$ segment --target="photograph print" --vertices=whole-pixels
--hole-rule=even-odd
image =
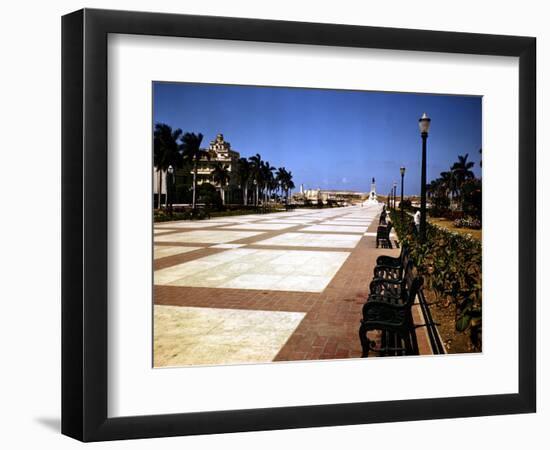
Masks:
[[[482,352],[482,98],[478,96],[168,82],[153,82],[152,142],[153,292],[153,364],[154,368],[329,360],[355,358],[422,356]]]

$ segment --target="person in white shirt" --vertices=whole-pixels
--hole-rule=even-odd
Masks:
[[[420,210],[417,210],[417,211],[414,216],[414,223],[418,232],[419,232],[420,226],[420,219],[421,215]]]

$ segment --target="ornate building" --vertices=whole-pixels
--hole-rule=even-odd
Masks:
[[[210,159],[205,158],[201,159],[198,165],[198,184],[207,182],[215,185],[214,181],[211,178],[211,174],[216,164],[219,163],[226,167],[230,174],[230,180],[229,184],[237,184],[236,178],[237,174],[238,161],[240,157],[239,153],[231,148],[231,144],[224,140],[224,136],[220,132],[210,144],[207,150],[210,155]]]
[[[202,158],[198,164],[197,171],[198,178],[196,183],[201,184],[207,182],[219,187],[212,179],[211,175],[216,164],[219,163],[226,167],[230,175],[229,185],[238,185],[237,177],[238,161],[241,155],[236,151],[232,150],[230,143],[224,140],[223,134],[218,134],[214,140],[210,142],[208,149],[204,149],[209,152],[210,158]],[[162,171],[161,177],[161,198],[163,205],[166,201],[166,185],[167,175],[166,171]],[[157,204],[158,188],[158,178],[159,174],[153,166],[153,190],[155,205]],[[181,177],[185,176],[180,168],[176,170],[176,183],[181,182]]]

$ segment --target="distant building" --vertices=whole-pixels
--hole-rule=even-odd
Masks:
[[[210,159],[204,158],[199,161],[197,171],[199,184],[207,182],[216,185],[216,183],[212,180],[211,175],[216,164],[219,163],[226,167],[230,174],[230,180],[229,184],[237,184],[238,162],[240,156],[239,152],[231,149],[231,144],[224,140],[224,136],[220,132],[210,144],[207,150],[210,155]]]
[[[331,202],[342,204],[357,204],[361,203],[368,204],[378,204],[378,199],[376,191],[375,178],[372,178],[372,180],[370,192],[364,192],[345,190],[323,190],[319,188],[315,189],[305,189],[303,184],[300,185],[300,192],[293,195],[293,201],[298,204],[307,202],[316,203],[321,202],[324,204]]]
[[[301,193],[304,198],[315,203],[321,200],[321,190],[319,189],[303,189],[303,184],[302,186]]]
[[[219,163],[226,167],[230,174],[230,179],[229,184],[235,185],[237,182],[238,161],[240,157],[240,153],[232,149],[230,143],[224,140],[223,134],[218,134],[215,139],[211,141],[207,150],[210,155],[210,159],[204,158],[199,161],[197,171],[198,178],[196,183],[201,184],[207,182],[217,186],[217,185],[212,179],[211,174],[216,164]],[[154,195],[158,194],[158,171],[153,167],[153,191]],[[161,194],[165,199],[166,189],[166,171],[162,171]]]
[[[341,203],[360,203],[368,197],[368,193],[345,190],[323,190],[319,188],[317,189],[305,189],[301,184],[299,193],[293,195],[293,202],[300,203],[307,201],[314,203],[318,203],[320,200],[324,205],[330,202]]]

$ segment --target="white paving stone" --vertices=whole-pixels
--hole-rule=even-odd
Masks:
[[[334,252],[290,250],[271,250],[243,248],[229,250],[155,271],[154,278],[155,285],[249,289],[274,290],[279,291],[283,290],[307,292],[322,292],[349,256],[349,252],[340,251]]]
[[[289,228],[296,225],[291,224],[269,223],[242,223],[242,224],[226,226],[222,229],[227,229],[250,230],[269,230],[273,231],[285,229]]]
[[[356,235],[346,234],[317,234],[293,232],[289,232],[254,243],[260,245],[286,246],[305,247],[318,247],[341,248],[355,248],[361,237]]]
[[[354,233],[364,233],[368,226],[356,226],[334,225],[317,224],[310,226],[306,227],[299,231],[331,232]]]
[[[157,259],[174,255],[186,253],[197,250],[203,247],[195,247],[173,246],[154,246],[154,259]]]
[[[263,223],[272,224],[290,224],[295,225],[304,224],[308,224],[316,221],[317,219],[295,218],[290,218],[286,219],[282,218],[284,219],[277,219],[267,220]]]
[[[185,232],[159,236],[155,238],[155,242],[174,242],[197,243],[210,243],[214,244],[219,243],[226,243],[263,234],[263,232],[253,231],[214,230],[194,230]]]
[[[271,362],[298,326],[306,313],[210,308],[184,307],[161,305],[154,305],[154,367],[161,367],[196,365],[211,365]]]
[[[353,221],[351,220],[347,221],[336,219],[332,220],[330,220],[321,222],[320,224],[323,225],[327,225],[348,226],[363,226],[367,227],[369,226],[371,222],[369,221],[361,221],[357,220]]]

